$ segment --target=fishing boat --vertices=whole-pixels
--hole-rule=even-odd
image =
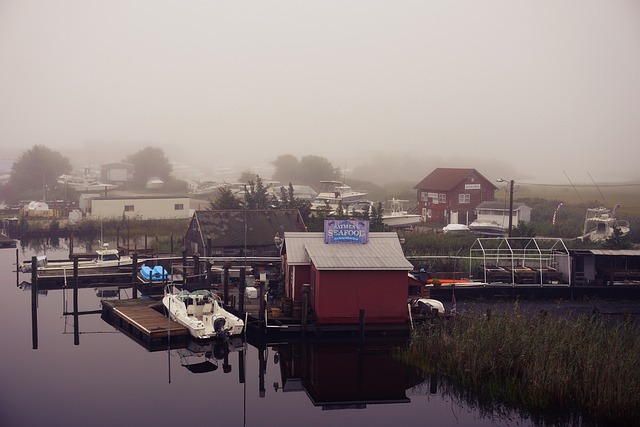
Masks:
[[[389,227],[406,227],[414,225],[421,221],[421,215],[408,213],[404,206],[404,203],[408,203],[408,200],[394,199],[389,200],[390,212],[381,216],[383,224]]]
[[[312,202],[311,207],[312,210],[322,210],[335,211],[341,203],[343,209],[347,209],[349,205],[356,202],[363,201],[367,193],[365,192],[354,190],[349,186],[340,181],[320,181],[320,188],[318,194]]]
[[[88,270],[95,271],[107,271],[118,270],[124,266],[130,268],[133,263],[133,259],[127,255],[123,255],[116,249],[110,249],[106,242],[101,249],[97,250],[91,259],[78,259],[78,271],[84,271]],[[41,255],[36,257],[36,265],[39,273],[50,274],[69,272],[73,271],[74,267],[74,261],[69,259],[67,260],[49,260],[46,255]],[[22,262],[17,266],[20,272],[27,273],[31,272],[32,266],[32,260]]]
[[[622,220],[618,220],[616,216],[618,208],[621,206],[617,203],[612,210],[605,207],[587,208],[583,230],[583,234],[577,238],[583,241],[602,242],[613,236],[617,229],[620,236],[624,236],[628,234],[630,230],[628,221]]]
[[[244,321],[223,308],[220,298],[209,290],[197,290],[193,291],[179,290],[173,285],[166,285],[162,303],[172,319],[189,329],[192,336],[197,339],[206,339],[219,338],[224,339],[242,334],[244,329]]]

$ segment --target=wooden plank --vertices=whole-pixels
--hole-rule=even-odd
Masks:
[[[173,336],[189,335],[188,329],[165,316],[152,307],[158,302],[147,299],[133,299],[131,300],[117,300],[103,301],[104,306],[112,313],[151,339],[166,337],[170,334]]]

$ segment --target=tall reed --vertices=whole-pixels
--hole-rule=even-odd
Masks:
[[[443,321],[425,325],[414,332],[409,348],[399,354],[400,359],[429,373],[439,373],[463,388],[518,409],[527,408],[533,413],[548,411],[577,411],[590,418],[618,424],[637,424],[640,420],[640,329],[627,318],[620,322],[605,321],[600,316],[550,316],[545,313],[526,313],[516,306],[513,311],[460,317],[452,321]]]

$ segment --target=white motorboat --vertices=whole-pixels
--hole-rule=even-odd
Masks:
[[[445,309],[443,303],[438,300],[429,298],[419,298],[414,302],[414,306],[418,309],[419,313],[425,315],[433,314],[433,311],[436,310],[439,315],[445,315]]]
[[[168,285],[165,289],[165,293],[162,301],[164,306],[172,319],[189,329],[192,336],[198,339],[225,338],[242,334],[244,329],[244,321],[223,308],[219,296],[208,290],[198,290],[190,292],[186,290],[178,291],[173,285]]]
[[[493,221],[489,222],[478,221],[474,221],[467,226],[472,232],[486,236],[504,236],[507,231],[504,227]]]
[[[347,209],[350,204],[361,201],[363,200],[367,193],[365,192],[354,190],[349,186],[340,181],[320,181],[320,188],[318,194],[312,202],[311,209],[314,210],[322,210],[335,211],[341,203],[344,210]]]
[[[620,205],[616,204],[612,210],[604,207],[592,208],[587,209],[583,231],[583,235],[578,237],[578,239],[584,241],[601,242],[606,240],[614,235],[616,228],[620,236],[624,236],[629,233],[630,229],[628,221],[622,220],[618,220],[615,216]]]
[[[134,261],[129,255],[123,255],[116,249],[109,249],[108,244],[104,244],[104,248],[96,251],[95,258],[91,259],[78,259],[78,269],[82,271],[87,270],[116,270],[122,267],[130,267]],[[74,268],[74,261],[69,259],[67,260],[49,260],[46,255],[41,255],[36,257],[36,264],[38,272],[47,274],[54,273],[72,272]],[[31,272],[32,265],[32,261],[24,261],[18,265],[19,272],[27,273]]]
[[[469,234],[471,231],[469,227],[469,226],[462,224],[448,224],[442,229],[445,234],[454,235],[460,235]]]
[[[397,199],[393,198],[389,203],[390,209],[389,213],[383,214],[381,218],[384,225],[391,227],[406,227],[417,224],[421,221],[421,215],[415,214],[411,214],[405,209],[404,204],[408,202],[408,200]]]

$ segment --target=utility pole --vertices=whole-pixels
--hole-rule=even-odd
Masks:
[[[509,209],[508,232],[508,236],[510,239],[512,235],[513,217],[513,202],[514,184],[514,180],[511,180],[507,181],[503,179],[499,179],[496,181],[501,182],[508,182],[509,184]]]
[[[510,180],[509,183],[510,187],[509,202],[509,212],[508,233],[508,237],[511,238],[512,233],[513,211],[513,200],[514,184],[514,180]]]

